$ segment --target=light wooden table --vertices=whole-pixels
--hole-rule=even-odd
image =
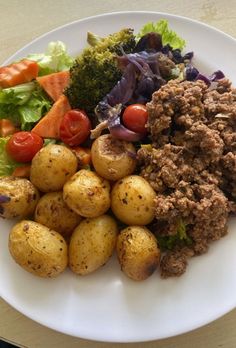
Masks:
[[[56,27],[74,20],[101,13],[128,10],[147,10],[165,12],[186,16],[207,23],[220,29],[236,38],[236,0],[164,0],[135,0],[131,1],[123,0],[86,0],[0,0],[0,64],[9,56],[28,42],[42,34]],[[22,315],[0,299],[0,338],[22,347],[39,348],[67,348],[79,347],[88,348],[117,347],[122,345],[116,344],[94,342],[67,336],[46,328],[34,322]],[[122,347],[173,348],[236,348],[236,309],[220,319],[204,327],[184,335],[164,340],[137,344],[123,344]]]

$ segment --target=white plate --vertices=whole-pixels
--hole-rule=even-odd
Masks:
[[[130,280],[121,273],[115,257],[105,266],[95,273],[85,277],[77,277],[68,270],[56,279],[40,279],[24,271],[10,257],[7,246],[10,223],[6,221],[1,221],[0,245],[0,295],[11,305],[30,318],[48,327],[70,335],[96,340],[125,342],[144,341],[163,338],[183,333],[201,326],[221,316],[236,306],[236,243],[235,220],[231,220],[229,226],[229,234],[220,241],[213,244],[207,254],[192,259],[186,273],[181,278],[162,280],[157,272],[146,281],[138,283]],[[172,15],[147,12],[128,12],[108,14],[89,18],[66,25],[44,35],[23,48],[10,58],[6,63],[23,57],[30,53],[43,52],[50,41],[55,40],[61,40],[65,42],[72,54],[76,54],[86,45],[86,34],[88,30],[102,35],[110,33],[126,26],[131,27],[138,31],[143,24],[149,21],[155,21],[161,18],[167,18],[172,28],[178,33],[185,38],[188,44],[186,50],[194,50],[196,62],[203,72],[211,72],[221,68],[236,86],[236,41],[227,35],[201,23]]]

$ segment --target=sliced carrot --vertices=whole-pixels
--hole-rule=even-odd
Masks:
[[[58,100],[54,103],[52,107],[49,111],[36,125],[31,131],[37,134],[43,138],[51,138],[58,139],[60,138],[60,134],[59,130],[61,122],[66,112],[70,110],[71,108],[68,100],[66,96],[65,95],[61,95]]]
[[[15,168],[12,174],[15,177],[19,177],[28,178],[30,177],[30,173],[31,165],[23,165],[25,166],[20,166]]]
[[[38,76],[39,67],[37,63],[33,61],[25,59],[17,63],[14,63],[10,65],[6,66],[0,67],[0,86],[4,88],[16,86],[16,85],[24,83],[29,82],[34,79]]]
[[[57,101],[59,98],[63,93],[64,89],[68,86],[70,77],[70,75],[69,71],[64,71],[60,72],[54,73],[36,78],[37,81],[40,85],[46,92],[54,101]]]
[[[11,135],[17,131],[17,129],[11,121],[7,119],[1,119],[0,122],[0,135],[1,137],[5,137]]]
[[[91,162],[91,150],[89,148],[85,148],[78,146],[79,147],[74,147],[70,149],[74,152],[78,160],[79,165],[80,169],[81,167],[89,165]]]

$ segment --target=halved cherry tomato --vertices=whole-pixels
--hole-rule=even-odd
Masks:
[[[16,161],[25,163],[26,162],[30,162],[34,156],[43,146],[43,139],[39,136],[37,134],[25,131],[19,131],[21,132],[14,133],[9,140],[6,145],[6,150],[9,156]]]
[[[147,134],[147,130],[145,127],[146,124],[148,119],[148,115],[147,110],[145,105],[139,104],[132,104],[127,107],[124,111],[123,116],[123,121],[125,126],[129,129],[137,133],[143,134]]]
[[[86,140],[89,135],[91,128],[91,124],[89,119],[85,113],[84,111],[78,109],[74,109],[69,111],[64,115],[60,127],[60,139],[66,144],[70,146],[76,146],[81,144]]]

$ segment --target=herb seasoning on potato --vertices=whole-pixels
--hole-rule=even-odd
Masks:
[[[116,182],[112,190],[111,195],[111,208],[116,217],[121,221],[128,225],[146,225],[152,222],[154,218],[154,200],[156,196],[155,192],[147,181],[141,177],[137,175],[132,175],[124,178]]]
[[[41,277],[48,278],[55,277],[64,271],[68,264],[67,245],[63,237],[58,233],[38,223],[31,221],[23,220],[15,225],[12,229],[9,236],[9,250],[14,260],[27,271]]]
[[[39,197],[38,190],[34,186],[29,180],[23,178],[9,177],[0,177],[0,216],[4,218],[22,218],[27,217],[33,214]]]
[[[136,153],[134,145],[130,142],[124,141],[117,139],[113,138],[110,134],[105,134],[97,138],[93,143],[91,150],[92,162],[95,169],[98,174],[104,178],[108,180],[115,181],[133,173],[135,169],[136,165]]]
[[[76,157],[71,150],[64,146],[60,145],[51,144],[42,148],[35,156],[32,161],[30,177],[31,182],[42,192],[52,192],[61,190],[66,181],[76,172],[78,163]]]
[[[144,280],[151,276],[153,272],[157,269],[159,262],[160,257],[160,253],[155,236],[145,227],[141,226],[131,226],[126,228],[121,231],[118,237],[117,244],[117,253],[119,262],[121,266],[121,270],[129,277],[134,280]]]
[[[78,214],[84,217],[96,217],[105,213],[110,207],[110,185],[108,181],[102,178],[94,172],[85,169],[81,169],[68,180],[63,189],[63,197],[67,205],[74,211]]]
[[[39,223],[62,234],[65,239],[69,238],[72,233],[74,229],[80,222],[82,218],[67,206],[63,199],[63,192],[51,192],[47,193],[41,197],[36,207],[35,211],[34,220]]]
[[[118,230],[116,221],[110,215],[102,215],[98,217],[83,220],[75,230],[72,235],[69,247],[69,266],[74,273],[81,275],[89,274],[99,268],[107,262],[111,256],[115,247]]]

